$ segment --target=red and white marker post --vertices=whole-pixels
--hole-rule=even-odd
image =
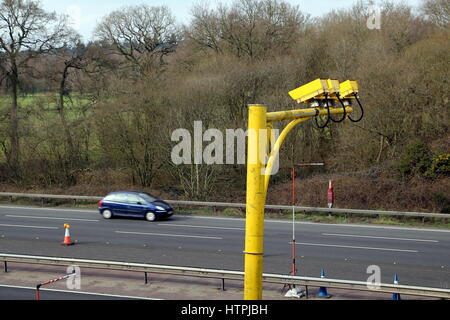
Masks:
[[[295,207],[296,203],[295,190],[295,166],[301,166],[299,167],[310,166],[323,166],[325,163],[300,163],[293,166],[291,175],[292,177],[292,266],[291,275],[295,276],[297,274],[296,261],[296,246],[295,225]],[[285,297],[293,297],[300,298],[304,293],[293,284],[293,287],[289,286],[291,289],[286,293]]]
[[[292,221],[293,225],[292,230],[292,269],[291,274],[295,276],[297,271],[296,266],[296,247],[295,226],[295,206],[296,202],[295,193],[295,167],[293,167],[292,170]],[[312,166],[323,166],[326,164],[322,163],[298,163],[300,164],[295,164],[295,166],[303,167]]]
[[[36,287],[36,300],[39,301],[40,299],[40,288],[43,286],[47,285],[63,280],[70,278],[68,277],[76,276],[75,270],[72,274],[70,274],[57,278],[53,279],[43,283],[38,284]]]
[[[329,187],[327,195],[328,208],[332,208],[334,204],[334,199],[335,199],[334,195],[334,191],[332,182],[330,179],[329,183]]]

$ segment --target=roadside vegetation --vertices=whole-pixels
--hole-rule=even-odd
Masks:
[[[290,204],[290,167],[299,162],[325,162],[325,168],[302,169],[297,180],[298,205],[325,207],[328,180],[334,180],[336,207],[450,213],[450,84],[450,2],[443,0],[424,0],[417,9],[392,1],[383,2],[381,30],[369,30],[366,23],[371,13],[369,3],[358,1],[351,9],[334,11],[322,17],[311,17],[303,13],[301,6],[293,6],[281,0],[246,0],[218,6],[196,5],[191,9],[192,21],[181,26],[167,7],[145,5],[126,7],[101,18],[95,31],[95,41],[85,42],[70,27],[65,18],[43,10],[37,1],[0,0],[0,162],[0,191],[94,195],[101,196],[118,189],[142,189],[165,199],[174,199],[245,202],[246,165],[173,165],[171,133],[178,128],[193,130],[194,121],[202,121],[204,128],[229,129],[247,128],[247,104],[264,103],[270,111],[298,108],[287,92],[319,77],[358,80],[366,116],[362,122],[333,125],[323,130],[316,128],[313,121],[304,123],[288,137],[281,152],[280,172],[272,178],[268,199],[269,204]],[[351,217],[308,215],[301,219],[350,221]],[[380,217],[379,223],[390,223],[390,218]],[[9,33],[9,29],[27,31]]]

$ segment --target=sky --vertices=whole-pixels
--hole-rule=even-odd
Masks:
[[[145,4],[152,6],[158,6],[165,5],[169,7],[179,23],[189,23],[190,19],[190,10],[194,4],[199,3],[199,0],[102,0],[40,0],[45,10],[59,13],[68,14],[72,17],[73,26],[83,37],[85,41],[91,40],[95,27],[102,17],[113,11],[121,8],[125,6]],[[321,16],[334,9],[342,9],[351,7],[357,0],[284,0],[293,5],[299,5],[301,11],[314,17]],[[231,3],[235,0],[201,0],[201,3],[210,3],[212,7],[218,3]],[[403,2],[416,7],[421,3],[421,0],[393,0],[393,2]],[[374,0],[375,4],[382,0]]]

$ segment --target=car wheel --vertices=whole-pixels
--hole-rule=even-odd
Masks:
[[[107,219],[111,219],[112,217],[112,212],[109,210],[104,210],[102,213],[103,218]]]
[[[145,217],[147,221],[155,221],[156,217],[156,215],[152,212],[150,211],[146,213]]]

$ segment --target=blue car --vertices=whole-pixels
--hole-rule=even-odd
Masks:
[[[109,194],[98,203],[100,213],[105,219],[109,219],[115,216],[142,217],[149,221],[154,221],[161,218],[167,218],[173,215],[173,210],[171,206],[162,200],[156,198],[145,192],[133,191],[122,191],[118,192],[114,192]]]

